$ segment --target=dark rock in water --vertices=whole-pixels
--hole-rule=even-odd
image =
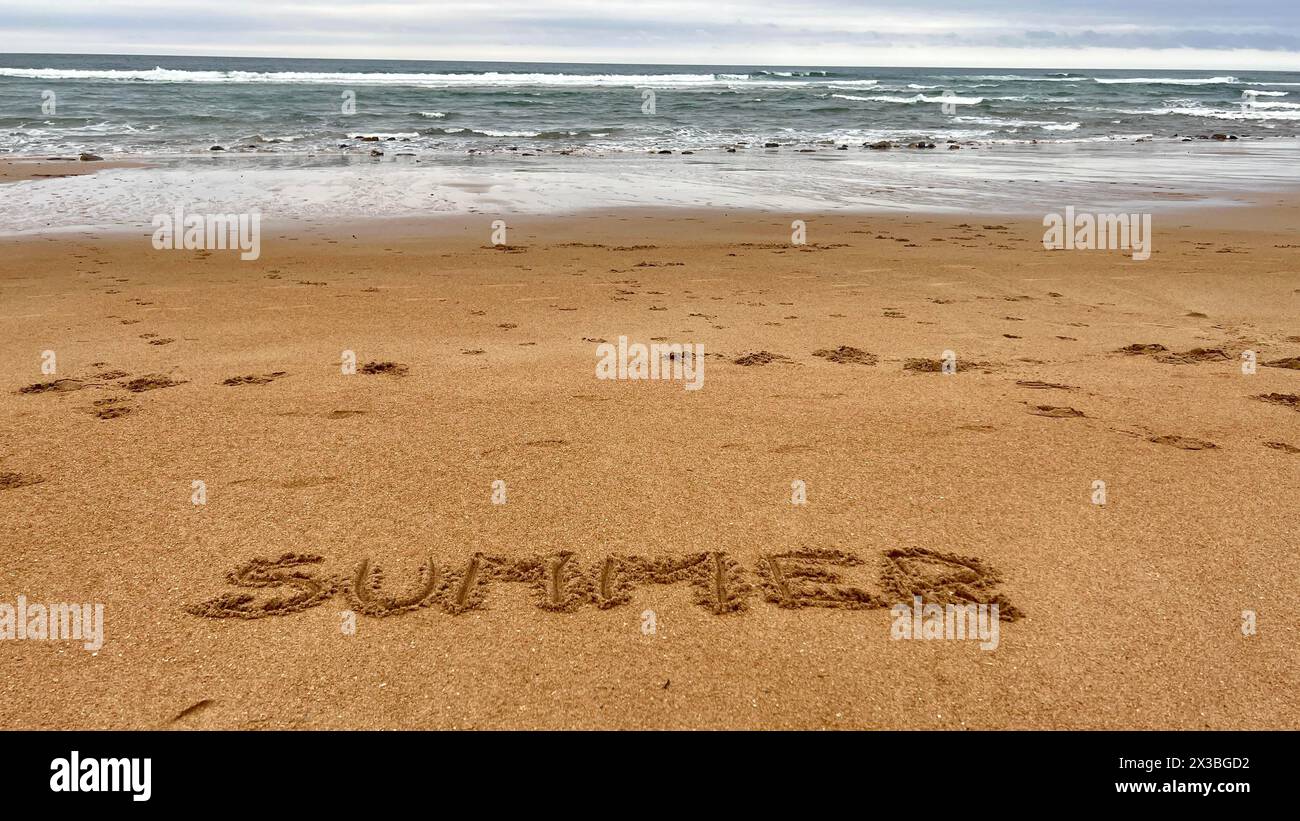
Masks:
[[[667,154],[672,154],[673,152],[672,151],[667,149],[663,149],[656,152],[657,153],[662,155]]]
[[[103,157],[92,153],[84,152],[79,155],[79,161],[102,161]]]
[[[948,146],[949,150],[960,150],[961,146],[958,144],[951,144]]]
[[[736,153],[737,149],[733,147],[729,147],[726,149],[727,153]]]
[[[931,149],[935,148],[935,143],[921,142],[909,143],[907,148],[918,149]]]
[[[774,142],[766,142],[764,145],[765,148],[779,148],[781,144]]]
[[[892,148],[893,144],[889,141],[884,140],[873,143],[863,143],[864,146],[874,150],[884,150]]]
[[[1185,137],[1180,140],[1183,142],[1189,142],[1194,141],[1193,138],[1189,137]]]
[[[363,136],[356,137],[361,141],[370,142],[377,142],[381,139],[377,136]]]
[[[798,148],[797,153],[815,153],[815,149],[799,149]]]
[[[846,145],[839,145],[836,150],[848,150],[848,146]]]
[[[344,143],[339,143],[337,148],[348,148],[349,146],[348,144]]]
[[[218,145],[212,145],[209,150],[212,151],[223,151],[225,150],[222,146]]]
[[[1235,135],[1229,135],[1228,139],[1231,140],[1237,140],[1239,136]]]
[[[386,138],[386,141],[396,141],[396,138],[391,136]]]
[[[692,155],[695,153],[692,151],[686,150],[688,151],[682,151],[681,154],[686,155]]]
[[[369,156],[376,157],[384,156],[384,152],[378,149],[372,149]]]
[[[1224,134],[1217,133],[1212,135],[1212,139],[1220,141],[1228,140],[1228,135]]]

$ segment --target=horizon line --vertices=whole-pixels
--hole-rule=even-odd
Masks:
[[[35,57],[66,56],[91,57],[151,57],[205,59],[319,61],[351,62],[464,63],[543,65],[618,66],[658,66],[736,68],[761,67],[823,69],[927,69],[1049,71],[1124,71],[1219,72],[1226,71],[1241,72],[1300,73],[1298,69],[1221,68],[1159,68],[1143,67],[1121,68],[1104,68],[1061,65],[1025,66],[1003,65],[877,65],[765,63],[626,62],[482,59],[465,60],[418,58],[261,56],[218,54],[199,54],[84,52],[16,52],[0,51],[0,58],[23,56]]]

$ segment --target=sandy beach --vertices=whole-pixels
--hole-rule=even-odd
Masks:
[[[1123,251],[1044,251],[1040,220],[982,215],[834,215],[623,209],[510,221],[508,244],[493,246],[490,215],[263,229],[260,259],[242,262],[235,251],[154,251],[147,234],[72,233],[0,240],[0,567],[7,601],[103,603],[105,640],[96,652],[69,641],[0,641],[4,728],[1299,728],[1295,482],[1300,463],[1300,246],[1295,198],[1270,194],[1251,207],[1157,212],[1151,259],[1137,262]],[[997,650],[969,641],[893,640],[889,607],[911,590],[929,600],[1001,604]],[[703,383],[597,379],[598,349],[618,341],[703,344]],[[807,245],[791,245],[791,220],[807,221]],[[1243,635],[1243,610],[1257,614],[1257,632]],[[940,370],[945,350],[955,354],[956,374]]]

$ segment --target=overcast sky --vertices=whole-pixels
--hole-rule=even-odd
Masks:
[[[337,0],[169,0],[61,0],[56,3],[0,0],[0,47],[9,52],[43,52],[535,61],[714,64],[1109,68],[1300,69],[1300,0],[1133,0],[779,0],[604,0]]]

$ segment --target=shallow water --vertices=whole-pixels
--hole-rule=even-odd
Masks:
[[[387,155],[382,157],[229,155],[151,158],[152,166],[0,186],[0,235],[85,228],[147,231],[154,216],[180,208],[199,213],[242,213],[257,209],[266,224],[479,213],[496,216],[569,213],[595,208],[636,207],[759,209],[794,213],[927,211],[1000,214],[1056,212],[1069,204],[1081,209],[1120,209],[1147,212],[1193,204],[1226,205],[1241,193],[1300,188],[1300,143],[1242,141],[1223,144],[1071,144],[996,146],[959,150],[827,150],[809,154],[760,149],[733,154],[572,156],[463,155],[432,157]]]

